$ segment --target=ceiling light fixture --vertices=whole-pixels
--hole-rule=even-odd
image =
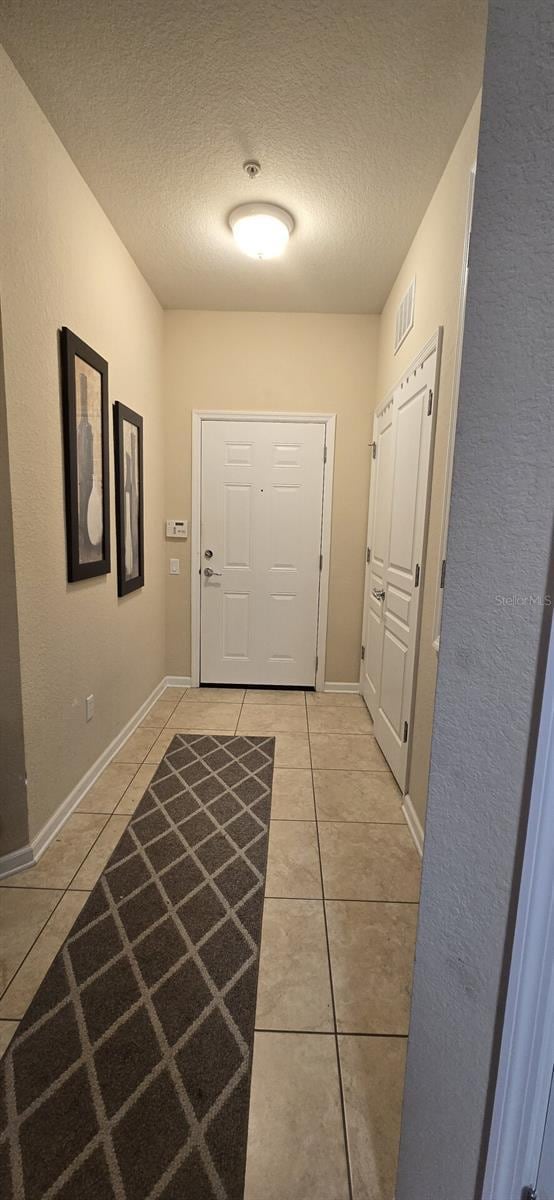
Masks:
[[[251,257],[262,260],[277,257],[283,253],[294,227],[294,219],[288,211],[278,206],[268,203],[248,203],[235,208],[229,216],[229,224],[237,244],[242,251]]]

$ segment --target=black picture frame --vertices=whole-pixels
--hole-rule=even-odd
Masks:
[[[108,362],[67,327],[60,330],[61,395],[63,420],[67,570],[68,582],[74,582],[109,573],[111,568],[110,549],[108,370]]]
[[[114,402],[114,433],[118,590],[118,596],[122,597],[144,586],[144,485],[143,462],[143,418],[121,402]],[[136,430],[136,443],[133,438],[133,429]]]

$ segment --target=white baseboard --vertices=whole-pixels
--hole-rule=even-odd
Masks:
[[[19,849],[11,852],[0,857],[0,879],[19,872],[28,868],[34,864],[35,860],[31,844],[27,844]]]
[[[403,813],[415,845],[421,858],[423,854],[424,838],[424,831],[419,818],[408,793],[403,797],[402,807]]]
[[[165,687],[191,687],[192,685],[191,676],[179,676],[167,675],[163,682]]]
[[[359,682],[336,682],[326,681],[324,685],[324,691],[328,693],[360,693],[360,686]]]
[[[144,719],[150,709],[167,686],[187,686],[173,681],[179,677],[165,677],[158,685],[80,780],[39,832],[29,844],[0,858],[0,879],[17,873],[35,864],[61,829],[65,822],[127,739]]]

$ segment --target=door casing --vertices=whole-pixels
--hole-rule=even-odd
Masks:
[[[192,496],[191,519],[191,682],[193,687],[199,687],[200,678],[201,538],[200,540],[202,423],[206,421],[309,423],[325,424],[326,461],[323,482],[322,509],[322,551],[323,561],[320,576],[319,609],[318,617],[316,691],[324,691],[325,678],[331,531],[336,415],[327,413],[261,412],[218,410],[192,410]]]
[[[554,629],[550,637],[540,721],[508,985],[482,1200],[520,1197],[524,1187],[536,1184],[550,1092],[554,1054],[554,893],[552,884],[554,860]]]

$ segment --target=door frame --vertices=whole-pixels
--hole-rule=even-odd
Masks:
[[[201,497],[202,424],[213,421],[306,423],[325,424],[326,455],[323,478],[321,541],[322,566],[320,574],[317,639],[316,691],[324,691],[325,677],[331,541],[333,483],[336,427],[336,414],[325,413],[267,412],[258,412],[219,410],[192,410],[192,495],[191,518],[191,682],[193,687],[198,687],[200,682],[201,586],[201,539],[200,535]]]
[[[523,1187],[536,1185],[544,1126],[550,1091],[554,1045],[554,896],[552,884],[554,856],[554,626],[550,637],[524,852],[498,1070],[482,1200],[495,1200],[500,1196],[520,1198]]]
[[[432,643],[437,655],[440,647],[440,632],[446,565],[448,532],[453,476],[453,466],[457,419],[461,374],[461,368],[469,271],[469,257],[477,165],[476,160],[470,169],[466,207],[466,222],[459,294],[458,322],[451,410],[449,424],[446,475],[442,508],[440,547],[440,556],[441,570],[437,573]]]
[[[435,437],[437,424],[437,406],[439,401],[443,326],[438,326],[436,330],[405,369],[374,410],[372,429],[377,415],[388,402],[404,380],[421,366],[432,353],[436,352],[435,374],[433,396],[433,424],[431,439],[428,488],[426,502],[421,558],[422,586],[419,601],[414,654],[414,678],[408,726],[407,764],[406,771],[406,790],[403,797],[403,811],[419,853],[423,851],[423,831],[416,826],[412,817],[413,806],[409,796],[409,786],[413,739],[416,693],[424,593],[426,582],[426,561],[428,545],[428,535],[434,464]],[[368,521],[366,539],[366,563],[364,575],[364,594],[361,645],[365,636],[368,612],[368,579],[371,565],[367,562],[367,549],[370,545],[370,535],[373,516],[371,482],[370,474],[368,505]],[[360,658],[360,691],[362,691],[363,667],[363,660]]]

